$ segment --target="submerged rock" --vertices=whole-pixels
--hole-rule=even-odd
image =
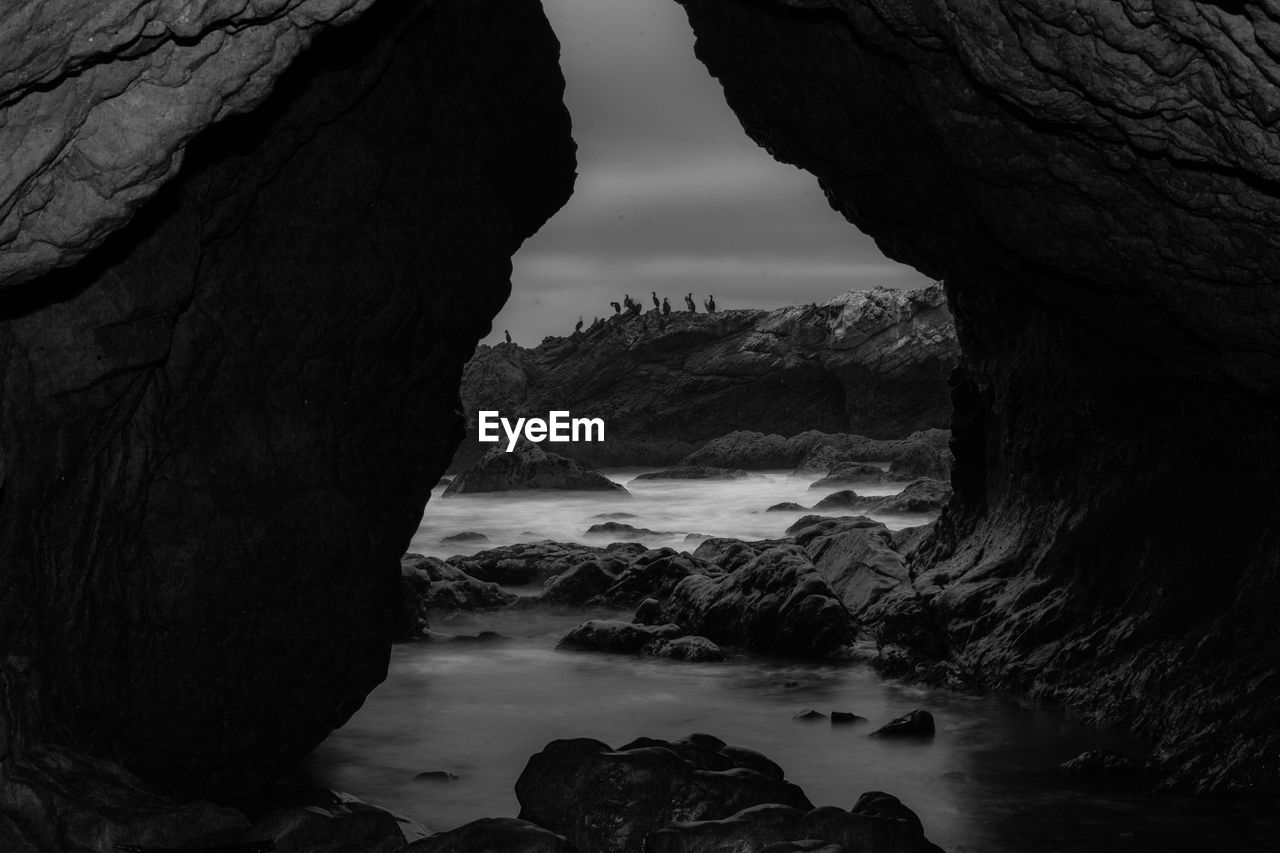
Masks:
[[[801,711],[793,716],[793,719],[804,721],[815,721],[821,719],[826,719],[827,715],[812,709],[807,709]]]
[[[688,632],[706,636],[714,641],[765,653],[814,658],[830,655],[852,643],[856,633],[852,616],[801,549],[791,544],[768,549],[741,567],[725,575],[690,575],[675,587],[664,609],[666,616]]]
[[[885,482],[889,478],[885,471],[877,466],[865,463],[848,462],[834,465],[828,472],[826,476],[810,485],[811,489],[824,488],[843,485],[872,484],[879,484]]]
[[[608,536],[617,539],[636,539],[646,537],[671,536],[675,534],[668,532],[655,531],[645,528],[638,528],[622,522],[602,522],[590,526],[583,535],[594,536]]]
[[[807,508],[795,502],[782,502],[768,507],[764,512],[786,512],[803,511]]]
[[[587,739],[553,741],[531,758],[515,785],[521,818],[561,834],[580,850],[616,853],[643,853],[649,836],[678,822],[727,818],[750,806],[775,803],[801,810],[813,808],[801,790],[793,784],[760,771],[758,761],[745,759],[741,753],[725,749],[722,741],[708,737],[672,742],[644,738],[616,750],[601,742]]]
[[[534,489],[605,491],[623,495],[628,494],[624,486],[610,480],[593,469],[560,455],[544,451],[537,444],[525,443],[509,452],[497,447],[489,451],[467,470],[456,476],[442,494],[446,497],[458,494]]]
[[[831,714],[831,723],[834,725],[846,725],[870,721],[866,718],[851,712],[833,711]]]
[[[640,654],[656,642],[676,639],[685,634],[678,625],[670,624],[650,626],[616,620],[590,620],[574,628],[559,641],[558,647],[562,648],[622,654]]]
[[[869,734],[874,737],[928,737],[935,735],[935,724],[932,714],[927,711],[916,709],[887,723]]]
[[[816,510],[849,509],[865,505],[867,501],[852,490],[842,490],[830,494],[818,501],[811,509]]]
[[[688,635],[664,641],[653,647],[647,652],[653,656],[689,662],[717,662],[725,660],[725,653],[718,645],[704,637]]]
[[[440,542],[443,544],[473,542],[486,542],[490,540],[486,535],[473,531],[466,531],[449,535],[441,538]]]

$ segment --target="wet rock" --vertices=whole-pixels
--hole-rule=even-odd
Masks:
[[[761,853],[941,853],[940,849],[925,838],[915,815],[906,810],[914,820],[883,814],[846,811],[833,807],[823,807],[807,811],[788,806],[768,804],[748,808],[721,820],[683,821],[653,833],[647,840],[646,853],[714,853],[743,850]]]
[[[828,582],[856,617],[861,617],[888,594],[910,580],[908,570],[901,556],[894,547],[892,534],[884,524],[865,517],[814,519],[807,517],[792,528],[796,543],[803,549],[818,571]]]
[[[652,656],[690,662],[718,662],[725,660],[725,653],[719,646],[704,637],[688,635],[659,643],[646,652]]]
[[[899,514],[932,513],[940,512],[950,500],[953,492],[951,484],[937,480],[925,478],[913,481],[899,494],[888,498],[877,507],[875,511],[884,514]]]
[[[788,540],[764,540],[748,541],[726,538],[712,538],[702,542],[693,553],[694,557],[726,572],[731,572],[745,565],[762,553],[779,545],[790,544]]]
[[[830,494],[820,500],[813,506],[812,510],[831,510],[856,508],[866,503],[854,490],[842,490]]]
[[[650,598],[665,602],[677,584],[690,575],[706,573],[711,569],[706,562],[694,556],[665,547],[646,551],[637,556],[619,573],[615,582],[591,603],[596,606],[620,608],[631,608]]]
[[[785,533],[789,536],[799,536],[801,532],[811,527],[828,522],[841,522],[854,521],[862,516],[826,516],[811,514],[802,517],[786,529]]]
[[[666,616],[688,632],[705,636],[718,643],[743,647],[760,652],[817,659],[834,653],[852,642],[856,631],[851,615],[800,548],[788,545],[769,549],[726,576],[690,575],[675,587],[664,609]]]
[[[486,542],[490,540],[486,535],[472,531],[465,531],[443,537],[440,541],[444,544],[455,543],[478,542]]]
[[[274,843],[274,850],[284,853],[348,853],[353,850],[370,853],[400,853],[406,845],[406,833],[423,834],[421,827],[349,795],[330,791],[321,790],[309,793],[298,801],[277,807],[255,821],[246,836],[255,840],[267,839]]]
[[[637,608],[633,621],[637,624],[644,625],[654,625],[667,624],[663,615],[661,602],[653,598],[646,598]]]
[[[458,781],[460,777],[448,771],[438,770],[433,771],[427,771],[421,772],[415,775],[414,779],[422,781],[447,782]]]
[[[904,480],[915,480],[921,478],[929,478],[939,480],[945,480],[949,478],[950,473],[939,450],[923,442],[914,442],[904,449],[894,458],[889,467],[888,476],[893,479]]]
[[[638,528],[628,524],[619,522],[603,522],[592,525],[585,531],[585,535],[592,536],[607,536],[616,539],[636,539],[644,537],[670,536],[675,534],[668,532],[656,531],[645,528]]]
[[[826,719],[826,715],[815,710],[809,709],[801,711],[793,716],[793,719],[805,721],[815,721],[821,719]]]
[[[457,476],[443,492],[446,497],[459,494],[517,490],[549,489],[553,490],[600,491],[624,495],[628,492],[621,484],[615,483],[592,469],[560,455],[544,451],[536,444],[524,443],[511,452],[498,447],[489,451],[467,470]]]
[[[516,596],[501,589],[497,584],[481,581],[437,558],[408,553],[401,559],[401,575],[403,610],[397,636],[402,639],[421,634],[430,623],[432,613],[472,612],[498,609],[516,602]]]
[[[918,816],[895,796],[879,791],[864,792],[849,811],[852,813],[890,820],[900,821],[910,827],[913,832],[923,837],[923,826]]]
[[[503,586],[523,586],[543,583],[551,577],[562,574],[585,560],[595,559],[603,562],[611,552],[607,549],[570,543],[542,541],[530,543],[522,543],[485,550],[473,555],[452,555],[447,562],[477,579],[497,583]]]
[[[516,784],[521,818],[562,834],[580,850],[607,850],[616,853],[643,853],[648,836],[679,821],[723,819],[753,805],[776,803],[805,811],[812,807],[798,787],[761,771],[731,754],[714,748],[716,742],[666,742],[646,738],[616,751],[596,740],[555,740],[531,758]]]
[[[638,518],[638,516],[632,513],[624,512],[611,512],[607,513],[601,513],[591,516],[592,519],[601,520],[617,520]]]
[[[932,714],[927,711],[916,709],[887,723],[869,734],[874,737],[929,737],[935,734],[935,726]]]
[[[739,469],[734,469],[704,466],[684,466],[639,475],[633,479],[642,481],[657,480],[723,480],[764,479],[763,475],[758,474]]]
[[[885,482],[888,478],[886,472],[877,466],[865,463],[845,462],[833,466],[828,472],[826,476],[810,485],[810,489],[826,488],[844,485],[873,484],[879,484]]]
[[[1062,770],[1092,778],[1123,778],[1138,775],[1142,770],[1141,765],[1123,753],[1104,749],[1088,750],[1060,765]]]
[[[648,626],[616,620],[590,620],[573,629],[559,641],[558,648],[621,654],[639,654],[657,642],[676,639],[686,634],[677,625]]]
[[[784,502],[772,505],[765,510],[767,512],[788,512],[803,511],[807,508],[799,504],[792,502]]]
[[[868,722],[868,719],[851,712],[833,711],[831,714],[831,723],[834,725],[846,725],[864,722]]]
[[[509,818],[484,818],[466,824],[453,830],[437,834],[416,842],[404,849],[403,853],[580,853],[564,837],[527,821]]]
[[[604,568],[599,559],[591,559],[577,564],[562,574],[552,577],[546,581],[539,600],[552,604],[582,606],[589,600],[605,591],[616,581],[616,576]]]

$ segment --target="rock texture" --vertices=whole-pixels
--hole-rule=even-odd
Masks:
[[[151,782],[216,799],[248,792],[290,766],[350,715],[383,677],[400,601],[399,561],[462,430],[455,397],[462,367],[509,292],[510,255],[571,192],[574,160],[555,40],[536,2],[378,4],[354,24],[324,35],[281,77],[260,111],[229,119],[188,145],[180,173],[102,247],[73,267],[0,292],[0,537],[6,559],[0,589],[0,756],[46,740],[113,758]],[[340,4],[267,2],[248,5],[98,4],[29,4],[6,18],[0,62],[6,166],[0,180],[4,276],[29,275],[83,252],[177,167],[176,149],[209,120],[252,104],[321,21],[348,19]],[[15,198],[13,169],[29,175]],[[62,154],[38,155],[35,144],[61,148]]]
[[[681,0],[697,37],[696,49],[750,135],[777,157],[815,173],[833,206],[893,256],[945,281],[963,353],[952,387],[955,499],[917,554],[919,573],[945,572],[950,584],[921,588],[952,640],[958,664],[984,684],[1072,703],[1099,721],[1133,726],[1159,740],[1155,763],[1167,780],[1202,789],[1256,793],[1280,792],[1280,734],[1271,721],[1280,702],[1280,648],[1274,643],[1280,582],[1280,357],[1280,159],[1277,12],[1260,2],[1054,3],[1047,0],[757,0]]]
[[[557,454],[544,452],[538,445],[525,444],[510,452],[500,448],[491,449],[473,465],[453,479],[442,494],[447,497],[457,494],[536,489],[581,490],[613,492],[625,495],[628,490],[596,471]]]
[[[955,333],[940,285],[909,292],[881,289],[851,292],[821,304],[769,310],[732,310],[709,315],[674,312],[660,324],[656,314],[611,318],[599,328],[570,338],[549,338],[532,350],[509,344],[479,347],[464,374],[462,396],[472,426],[457,458],[459,466],[467,464],[484,448],[475,439],[475,412],[497,408],[507,417],[540,416],[557,409],[604,419],[608,429],[604,444],[551,444],[553,451],[595,464],[664,464],[676,461],[707,440],[743,428],[790,436],[814,429],[897,438],[919,429],[947,426],[950,412],[946,383],[955,358]]]

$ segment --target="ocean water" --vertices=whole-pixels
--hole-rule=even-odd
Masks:
[[[587,537],[586,530],[594,524],[611,520],[664,534],[637,539],[650,547],[696,548],[697,540],[686,540],[690,534],[748,539],[777,538],[806,512],[764,512],[768,506],[788,501],[808,507],[843,487],[811,489],[810,485],[820,477],[793,478],[785,471],[760,472],[760,478],[730,481],[636,480],[637,475],[656,469],[603,470],[604,475],[628,488],[629,495],[592,492],[537,491],[466,494],[443,497],[443,486],[435,489],[419,530],[409,547],[412,552],[442,557],[473,553],[496,546],[546,539],[604,545],[615,537]],[[871,517],[884,521],[892,530],[930,522],[931,516],[885,516],[872,512]],[[893,495],[902,490],[902,484],[854,486],[854,491],[863,496]],[[461,532],[479,532],[489,539],[479,543],[443,543],[442,538]],[[608,519],[599,516],[623,512],[635,517]],[[825,515],[850,514],[846,511],[820,511]]]
[[[867,666],[806,664],[736,652],[724,663],[705,664],[556,650],[557,639],[586,618],[631,615],[581,611],[524,610],[464,616],[432,627],[465,637],[488,629],[503,635],[503,641],[426,641],[395,646],[387,681],[370,695],[363,708],[312,755],[305,769],[315,783],[343,790],[443,831],[481,817],[517,815],[514,785],[529,757],[554,738],[593,737],[615,747],[641,736],[673,739],[701,731],[770,756],[815,804],[850,807],[864,790],[890,791],[920,815],[929,838],[950,852],[1014,853],[1026,851],[1257,851],[1280,849],[1280,825],[1269,811],[1245,805],[1150,795],[1147,780],[1101,783],[1066,775],[1057,766],[1087,749],[1112,748],[1143,758],[1147,745],[1121,733],[1091,728],[1065,712],[996,696],[974,696],[883,679]],[[672,534],[643,540],[682,548],[686,532],[747,538],[776,537],[802,513],[763,513],[769,504],[790,500],[808,505],[827,493],[776,472],[761,480],[726,482],[671,481],[634,483],[632,498],[560,493],[513,493],[432,499],[412,549],[441,556],[477,550],[438,542],[445,535],[471,529],[491,537],[486,547],[538,538],[579,540],[598,513],[629,512],[639,517],[623,521]],[[916,707],[932,711],[939,731],[926,741],[895,741],[867,737],[877,726]],[[804,709],[852,711],[871,721],[851,727],[794,720]],[[430,770],[456,775],[452,782],[414,778]],[[922,522],[922,518],[885,519],[892,528]],[[614,479],[627,482],[636,472],[609,472]],[[866,494],[891,494],[891,486],[865,489]]]

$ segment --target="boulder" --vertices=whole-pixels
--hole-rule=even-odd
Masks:
[[[401,559],[401,580],[403,592],[403,620],[397,635],[403,638],[419,633],[427,627],[430,613],[471,612],[498,609],[516,602],[517,596],[503,590],[496,584],[479,580],[438,558],[408,553]]]
[[[646,551],[634,557],[631,561],[618,575],[614,583],[590,603],[596,606],[618,608],[633,608],[650,598],[665,602],[677,584],[690,575],[704,574],[712,569],[707,562],[689,554],[665,547]]]
[[[664,610],[667,617],[689,633],[705,636],[718,643],[739,646],[763,653],[812,658],[828,656],[852,643],[856,633],[852,615],[801,549],[791,544],[769,549],[727,575],[689,575],[674,588]]]
[[[733,752],[724,750],[722,741],[706,737],[674,742],[644,739],[616,750],[599,741],[586,739],[553,741],[531,758],[515,785],[520,807],[519,817],[563,835],[579,850],[618,853],[643,853],[648,836],[679,821],[719,820],[752,806],[774,803],[805,811],[813,807],[797,786],[758,770],[758,761],[747,762]]]
[[[624,495],[628,494],[624,486],[610,480],[593,469],[558,454],[546,452],[536,444],[526,443],[518,446],[510,453],[498,446],[490,450],[468,469],[454,478],[442,494],[446,497],[461,494],[517,490],[549,489],[553,490],[600,491]]]
[[[878,484],[886,482],[889,478],[886,472],[878,466],[865,463],[846,462],[835,465],[828,471],[826,476],[810,485],[810,489],[826,488],[845,485]]]
[[[906,480],[913,480],[921,478],[930,478],[942,480],[949,479],[950,473],[942,456],[938,449],[923,442],[917,441],[902,449],[890,464],[888,475],[891,479]]]
[[[545,583],[551,577],[562,574],[585,560],[595,559],[608,569],[613,564],[611,560],[628,559],[628,548],[637,553],[645,550],[642,545],[618,544],[603,548],[563,542],[542,541],[530,543],[521,543],[485,550],[473,555],[456,555],[448,558],[448,562],[475,578],[508,586],[522,586]]]
[[[789,544],[789,540],[767,540],[745,541],[736,539],[715,537],[702,542],[693,553],[694,557],[727,572],[733,571],[743,566],[765,551],[782,544]]]
[[[608,589],[616,581],[616,576],[603,567],[599,559],[590,559],[577,564],[565,572],[548,579],[538,600],[551,604],[581,606],[585,605],[587,601]]]
[[[887,594],[910,580],[906,564],[894,546],[893,535],[883,523],[861,516],[813,520],[794,532],[796,544],[803,549],[818,571],[828,582],[855,616],[860,618]]]
[[[859,518],[863,516],[827,516],[811,514],[803,516],[786,529],[785,533],[789,536],[797,536],[806,529],[825,522],[846,521],[850,521]]]
[[[834,725],[846,725],[864,722],[868,722],[867,718],[858,715],[851,712],[833,711],[831,714],[831,723]]]
[[[804,511],[806,507],[794,502],[782,502],[768,507],[764,512],[789,512]]]
[[[558,648],[621,654],[636,654],[644,652],[652,645],[680,637],[685,634],[677,625],[648,626],[619,620],[590,620],[574,628],[559,641]]]
[[[886,514],[902,514],[935,513],[940,512],[950,500],[953,492],[950,483],[928,478],[922,478],[913,481],[897,495],[885,499],[875,508],[876,512]]]
[[[634,479],[639,481],[662,480],[721,480],[764,479],[763,475],[740,469],[736,469],[704,466],[684,466],[638,475]]]
[[[652,656],[690,662],[717,662],[725,660],[725,653],[718,645],[704,637],[688,635],[660,642],[646,652]]]
[[[932,737],[935,732],[935,725],[933,717],[928,711],[916,709],[887,723],[869,734],[874,737]]]
[[[792,719],[804,721],[814,721],[822,719],[826,719],[827,715],[812,709],[805,709],[794,715]]]
[[[816,511],[821,510],[850,509],[866,505],[867,501],[852,490],[841,490],[830,494],[820,500],[811,508]]]
[[[667,624],[662,612],[662,604],[655,598],[646,598],[637,608],[632,622],[641,625],[654,625]]]

